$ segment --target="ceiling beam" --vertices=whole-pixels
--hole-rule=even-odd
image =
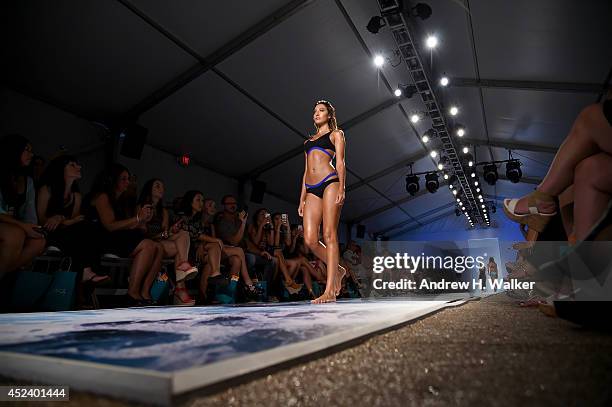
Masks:
[[[461,143],[465,145],[465,144],[477,146],[487,146],[503,148],[512,150],[527,151],[548,153],[552,154],[556,154],[558,147],[552,147],[529,143],[523,143],[511,141],[496,139],[482,140],[465,137],[461,139]]]
[[[384,234],[390,231],[410,224],[415,222],[410,220],[399,222],[378,231],[373,234],[376,235]],[[439,212],[445,209],[455,206],[455,203],[451,202],[433,209],[421,214],[416,216],[421,219],[429,216]]]
[[[598,94],[606,91],[607,87],[601,84],[589,83],[558,82],[538,81],[503,80],[495,79],[477,79],[454,77],[449,80],[449,87],[491,88],[526,90],[543,91],[550,91],[572,93],[587,93]]]
[[[243,174],[242,177],[247,178],[255,178],[267,171],[303,153],[303,145],[301,144],[286,152],[281,154],[265,163]],[[346,130],[362,122],[384,110],[398,103],[398,98],[394,99],[389,99],[365,112],[364,112],[342,124],[339,127]],[[304,139],[308,139],[308,135],[299,133]]]
[[[125,113],[124,118],[136,118],[176,92],[203,74],[278,25],[313,2],[313,0],[295,0],[290,2],[255,24],[207,56],[201,56],[198,52],[135,6],[127,0],[117,0],[124,6],[172,42],[198,61],[196,65],[179,75],[137,103]]]
[[[405,167],[410,164],[414,163],[419,160],[426,157],[428,155],[426,151],[421,151],[412,155],[406,159],[399,162],[376,173],[369,177],[365,178],[361,181],[356,182],[346,187],[346,193],[368,183],[387,175],[392,172]]]
[[[388,236],[390,238],[392,238],[400,235],[428,224],[432,223],[436,221],[447,217],[454,214],[454,209],[449,211],[448,211],[441,214],[437,216],[427,220],[423,225],[413,225],[407,228],[403,229]]]
[[[418,198],[424,195],[431,194],[425,189],[426,188],[422,189],[413,196],[412,196],[407,193],[406,192],[407,196],[399,200],[394,201],[398,205],[388,204],[383,206],[361,215],[347,221],[347,223],[358,224],[364,220],[380,214],[396,206],[410,201]],[[449,185],[446,180],[442,180],[439,185],[439,188]]]

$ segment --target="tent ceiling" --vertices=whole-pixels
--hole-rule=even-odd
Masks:
[[[271,190],[292,201],[297,201],[303,169],[302,141],[313,130],[311,115],[313,102],[324,97],[337,106],[340,122],[350,124],[347,128],[347,187],[365,179],[368,183],[349,190],[342,220],[361,218],[370,231],[386,230],[415,216],[422,223],[445,212],[454,199],[446,187],[408,200],[403,181],[409,156],[415,158],[414,171],[434,170],[434,162],[419,137],[430,126],[427,119],[411,127],[405,115],[424,108],[416,98],[393,103],[392,89],[410,79],[405,65],[386,66],[379,72],[372,66],[371,56],[376,53],[390,54],[396,45],[385,27],[377,36],[364,29],[370,17],[379,13],[377,0],[257,1],[185,2],[179,7],[172,2],[143,0],[50,2],[38,1],[2,3],[2,19],[4,34],[3,60],[14,62],[3,67],[4,84],[87,117],[117,119],[199,63],[188,49],[205,58],[237,39],[249,38],[230,50],[216,66],[169,93],[140,116],[140,123],[149,128],[149,143],[174,153],[190,152],[197,161],[235,177],[247,175],[264,164],[271,164],[259,177]],[[491,0],[423,0],[434,8],[431,19],[416,22],[422,32],[438,34],[441,44],[432,55],[422,49],[427,64],[453,78],[586,83],[587,93],[450,86],[441,93],[447,104],[456,103],[462,111],[456,121],[467,126],[469,138],[483,145],[476,148],[477,161],[508,158],[504,145],[521,144],[558,148],[581,108],[597,99],[597,84],[602,84],[610,70],[612,27],[609,23],[612,4],[604,0],[582,3],[569,0],[515,1]],[[545,175],[552,153],[517,149],[514,155],[522,161],[524,176],[537,181]],[[495,187],[483,185],[483,193],[496,196],[514,196],[530,191],[535,185],[500,180]],[[279,12],[286,11],[274,24],[261,25]],[[293,150],[284,161],[276,159]],[[244,37],[254,26],[253,36]],[[498,147],[486,146],[488,140]]]

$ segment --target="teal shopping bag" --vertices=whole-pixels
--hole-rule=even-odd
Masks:
[[[65,311],[70,310],[73,308],[75,300],[75,293],[77,274],[78,273],[70,271],[72,262],[70,257],[65,257],[60,263],[59,270],[52,275],[52,281],[44,297],[42,304],[42,309],[49,311]],[[65,266],[66,260],[68,265]]]
[[[53,280],[53,276],[51,274],[29,271],[21,271],[23,272],[18,272],[12,292],[10,306],[11,310],[26,311],[34,310],[39,304],[44,297]]]
[[[154,282],[151,288],[150,293],[151,297],[154,301],[161,302],[164,300],[166,300],[169,295],[169,281],[168,277],[166,273],[162,273],[160,272]]]

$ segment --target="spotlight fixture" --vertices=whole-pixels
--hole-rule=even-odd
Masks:
[[[449,81],[448,77],[444,76],[440,79],[440,85],[444,87],[448,86],[449,82]]]
[[[457,198],[456,200],[459,204],[460,206],[462,204],[460,198]]]
[[[467,147],[463,147],[462,151],[464,155],[465,154],[468,154],[469,152],[469,148]]]
[[[454,195],[456,196],[457,194],[457,190],[455,189],[454,188],[452,192],[453,194]]]
[[[477,193],[480,192],[480,188],[476,188],[476,191]]]
[[[476,180],[474,183],[474,186],[478,186],[479,184],[478,180],[477,182]]]
[[[456,126],[456,133],[458,137],[463,137],[465,134],[465,128],[464,126],[459,124],[459,125]]]
[[[425,133],[422,137],[422,142],[424,143],[428,143],[430,139]]]
[[[485,165],[483,168],[484,174],[484,178],[487,183],[494,186],[498,178],[498,175],[496,165],[493,163],[492,163]]]
[[[451,116],[455,116],[457,115],[459,111],[457,107],[456,106],[452,106],[449,111],[449,114],[450,112]]]
[[[417,89],[415,85],[398,84],[398,85],[397,89],[400,90],[401,94],[403,94],[406,98],[410,99],[411,98],[417,93]],[[402,96],[397,94],[396,92],[396,96]]]
[[[472,179],[473,178],[477,175],[473,172],[471,174]]]
[[[396,97],[400,97],[402,95],[402,91],[399,89],[395,89],[394,94]]]
[[[482,195],[479,195],[478,198],[481,199],[483,198]]]
[[[471,160],[469,161],[468,162],[468,166],[471,167],[474,165],[473,161]]]
[[[379,16],[373,16],[369,21],[366,27],[369,32],[373,34],[377,34],[381,28],[385,26],[386,24],[383,18]]]
[[[436,36],[431,35],[427,37],[426,42],[427,47],[431,49],[435,48],[438,44],[438,40]]]
[[[434,138],[436,134],[435,130],[431,128],[424,132],[424,133],[422,137],[422,141],[425,143]]]
[[[420,119],[420,117],[419,115],[415,113],[416,114],[412,114],[410,117],[411,122],[414,124],[418,123]]]
[[[443,178],[446,180],[450,179],[449,178],[449,176],[447,172],[444,172],[443,174]]]
[[[439,186],[438,176],[437,173],[433,172],[432,173],[426,174],[425,179],[426,184],[426,188],[429,192],[433,194],[434,193],[438,190]]]
[[[511,160],[513,161],[508,161],[506,164],[506,177],[513,183],[517,183],[519,182],[521,177],[522,177],[522,172],[520,168],[521,164],[520,161],[516,160]]]
[[[384,64],[384,57],[380,55],[376,55],[373,60],[375,66],[379,68],[383,66]]]
[[[410,195],[414,196],[419,190],[420,189],[419,182],[419,177],[415,175],[411,174],[410,174],[406,176],[406,191],[411,194]]]
[[[430,156],[433,158],[437,157],[437,153],[438,154],[436,150],[432,150],[430,153]]]
[[[443,170],[444,166],[442,163],[438,163],[437,167],[439,171],[440,170]]]

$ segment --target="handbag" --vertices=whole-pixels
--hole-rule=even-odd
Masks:
[[[157,277],[154,281],[150,289],[150,293],[152,300],[159,302],[164,296],[166,300],[169,295],[169,281],[168,276],[165,272],[160,272]]]
[[[52,277],[52,281],[43,299],[42,308],[49,311],[66,311],[72,309],[75,301],[75,292],[77,273],[70,271],[72,264],[72,259],[69,257],[64,257],[60,263],[58,271],[55,272]],[[67,260],[68,264],[66,268],[63,268]]]

